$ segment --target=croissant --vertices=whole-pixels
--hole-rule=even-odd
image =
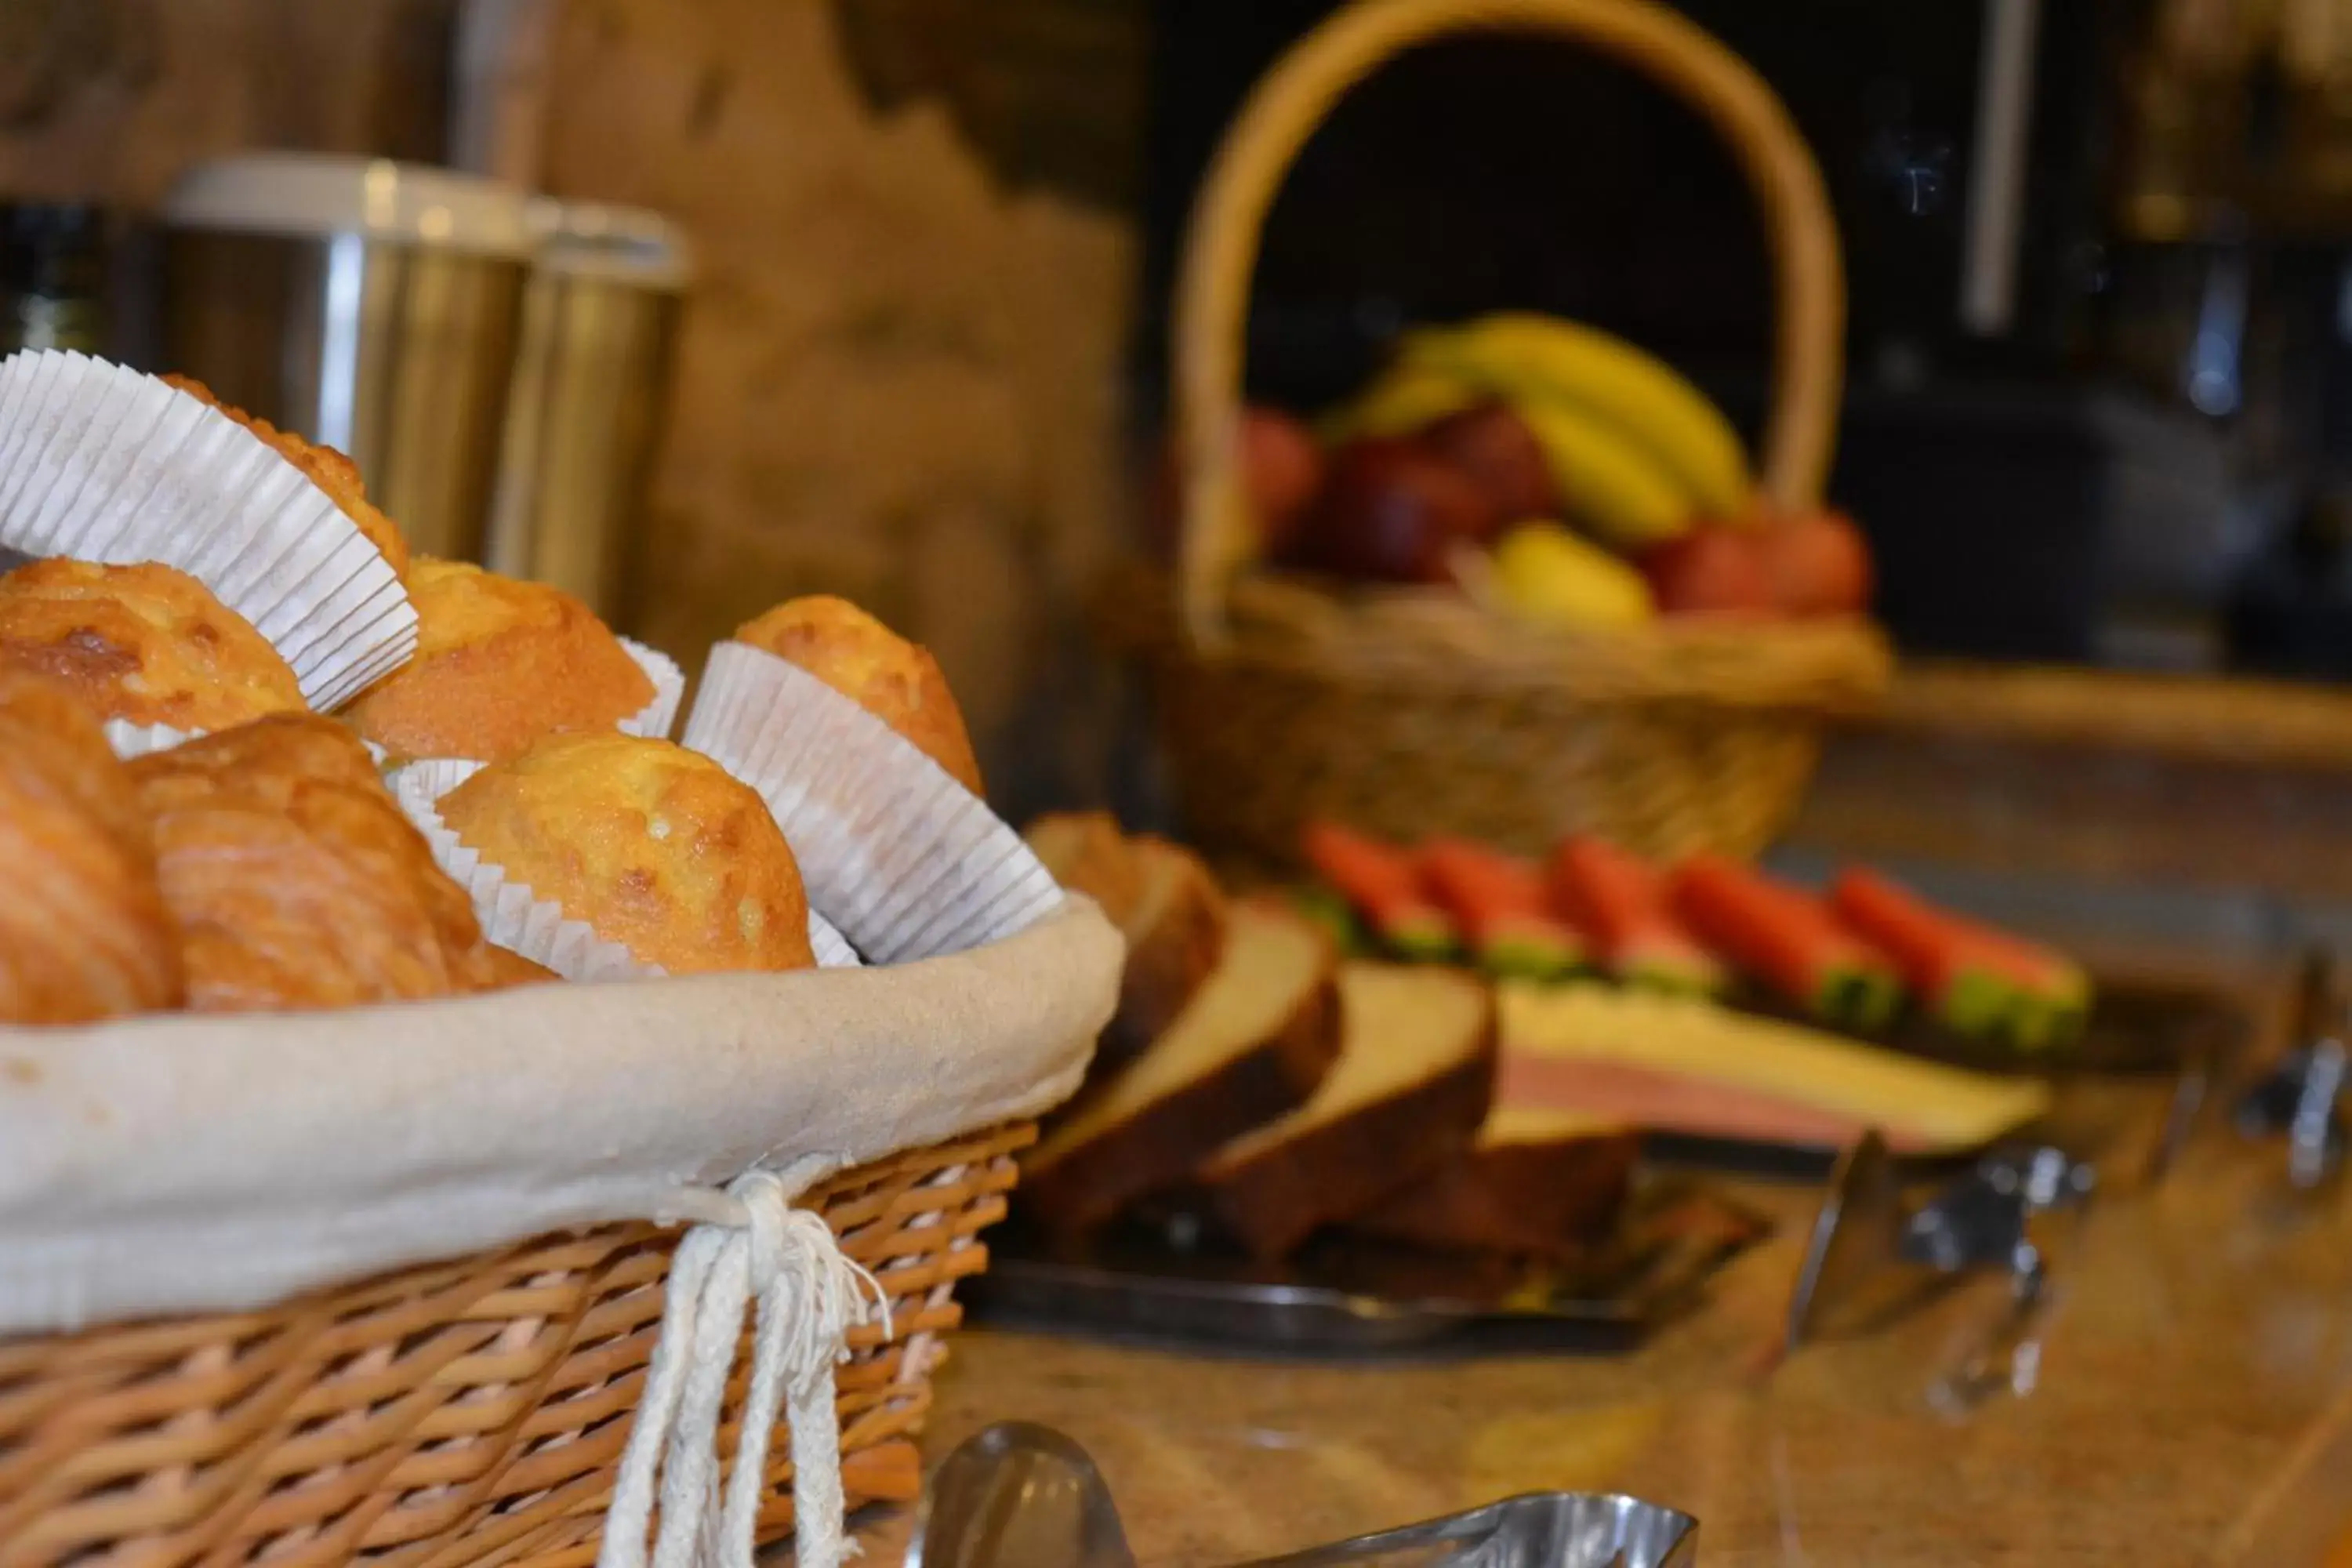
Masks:
[[[183,991],[178,947],[160,893],[152,840],[129,775],[113,755],[97,720],[62,687],[37,676],[0,667],[0,1022],[66,1025],[177,1005]]]

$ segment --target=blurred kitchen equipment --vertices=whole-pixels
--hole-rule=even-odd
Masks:
[[[99,209],[83,204],[12,203],[0,209],[0,353],[23,349],[101,352],[106,345],[106,317],[102,302],[107,279],[107,249],[104,217]]]
[[[1842,1157],[1817,1217],[1791,1298],[1785,1342],[1788,1349],[1851,1330],[1899,1304],[1930,1278],[2005,1270],[2015,1299],[2029,1307],[2041,1300],[2048,1262],[2032,1230],[2037,1215],[2084,1208],[2096,1187],[2095,1170],[2054,1146],[2011,1146],[1994,1150],[1916,1210],[1904,1203],[1890,1150],[1881,1133],[1866,1131]]]
[[[508,389],[534,234],[526,198],[508,185],[440,169],[338,155],[267,153],[200,164],[179,182],[164,203],[164,366],[198,377],[231,404],[352,455],[365,476],[371,498],[399,522],[419,552],[461,558],[478,557],[488,522]]]
[[[1133,1568],[1134,1561],[1108,1486],[1083,1447],[1050,1426],[1009,1421],[986,1428],[961,1445],[935,1471],[925,1489],[906,1560],[908,1568]],[[1685,1514],[1625,1496],[1552,1492],[1522,1496],[1419,1524],[1258,1561],[1243,1568],[1335,1568],[1385,1564],[1399,1568],[1475,1563],[1485,1568],[1689,1568],[1696,1560],[1697,1521]]]
[[[680,296],[688,280],[689,259],[684,237],[659,215],[634,209],[543,200],[532,204],[532,223],[541,241],[526,296],[508,405],[491,521],[483,559],[494,570],[550,583],[573,594],[624,630],[631,622],[629,550],[643,507],[668,381]]]

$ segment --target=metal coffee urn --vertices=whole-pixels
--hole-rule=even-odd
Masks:
[[[638,616],[632,586],[654,452],[667,396],[678,310],[691,264],[686,240],[667,219],[642,210],[541,199],[532,205],[538,258],[528,289],[507,416],[486,563],[496,570],[555,584],[577,595],[614,626],[629,630]]]
[[[163,204],[163,365],[201,378],[230,403],[348,453],[360,464],[373,499],[399,523],[418,552],[478,559],[485,538],[530,260],[537,244],[529,198],[505,184],[441,169],[339,155],[271,153],[200,164],[179,182]]]

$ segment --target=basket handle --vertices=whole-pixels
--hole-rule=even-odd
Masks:
[[[1238,436],[1249,291],[1267,211],[1297,155],[1344,92],[1393,57],[1446,34],[1486,28],[1550,32],[1582,42],[1643,70],[1700,109],[1735,152],[1761,205],[1776,271],[1777,343],[1771,414],[1762,445],[1760,488],[1774,503],[1798,510],[1819,502],[1832,452],[1841,392],[1845,287],[1837,235],[1818,166],[1782,104],[1756,71],[1706,32],[1652,0],[1368,0],[1340,12],[1295,45],[1257,84],[1223,137],[1193,207],[1178,284],[1171,399],[1187,497],[1177,584],[1183,623],[1196,647],[1217,647],[1226,639],[1225,591],[1248,554]]]

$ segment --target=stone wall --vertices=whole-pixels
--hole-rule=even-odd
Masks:
[[[1030,156],[1037,143],[954,67],[996,51],[1000,90],[1024,57],[982,6],[803,0],[574,0],[552,47],[542,180],[552,192],[646,205],[683,220],[699,247],[699,278],[681,336],[677,393],[655,488],[646,638],[688,655],[781,595],[817,589],[849,595],[933,646],[963,700],[999,793],[1018,803],[1091,790],[1100,742],[1099,700],[1076,625],[1078,596],[1115,539],[1122,501],[1121,369],[1133,261],[1130,228],[1068,165]],[[1119,5],[1000,5],[1034,18],[1116,15]],[[1057,58],[1049,25],[1029,55]]]
[[[684,321],[667,439],[654,482],[645,636],[693,662],[708,642],[776,598],[818,589],[853,595],[936,648],[963,699],[998,792],[1015,806],[1096,793],[1104,745],[1099,682],[1076,626],[1077,595],[1114,540],[1123,500],[1121,385],[1134,248],[1122,206],[1139,123],[1141,0],[561,0],[530,81],[538,123],[519,169],[555,194],[652,205],[681,220],[699,248],[700,278]],[[315,147],[435,160],[444,153],[457,0],[0,0],[0,194],[151,205],[188,161],[244,146]]]

